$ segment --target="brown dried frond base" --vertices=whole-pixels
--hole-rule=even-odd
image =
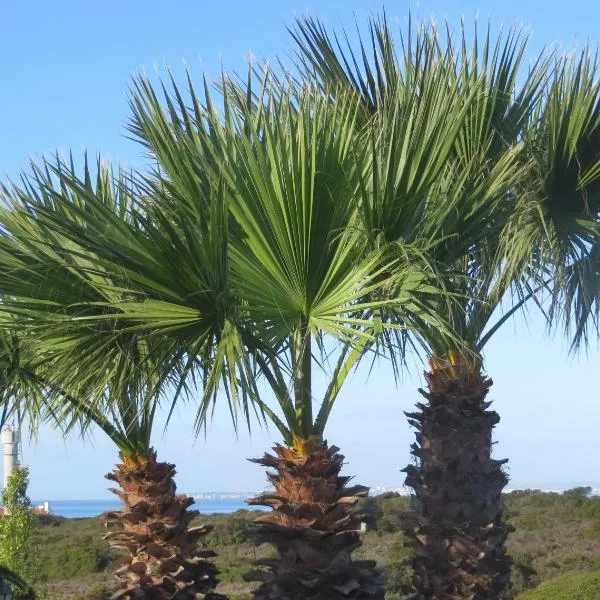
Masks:
[[[428,402],[417,404],[418,412],[407,414],[410,423],[417,429],[416,443],[411,446],[417,464],[406,468],[406,484],[414,489],[418,525],[405,532],[414,544],[415,600],[506,600],[512,597],[510,590],[511,559],[506,555],[505,543],[511,527],[503,521],[504,505],[500,493],[508,481],[501,466],[507,461],[491,459],[492,431],[499,419],[497,412],[487,410],[490,405],[485,399],[492,382],[481,374],[480,368],[468,365],[463,369],[460,364],[447,368],[435,369],[425,374],[429,391],[419,390]]]
[[[194,502],[193,498],[176,494],[174,465],[157,461],[153,451],[149,456],[121,457],[122,461],[107,478],[118,483],[121,489],[111,489],[123,501],[124,509],[106,514],[106,525],[117,525],[118,530],[108,533],[105,537],[111,546],[125,553],[115,574],[119,582],[112,599],[135,600],[217,600],[225,597],[212,593],[217,584],[217,568],[206,559],[216,556],[214,552],[198,548],[199,541],[211,528],[204,526],[190,527],[190,522],[199,512],[187,510]]]
[[[339,476],[344,458],[335,446],[329,447],[322,441],[315,450],[304,453],[278,445],[273,449],[275,455],[266,454],[263,458],[252,461],[274,470],[267,475],[275,490],[248,500],[249,504],[267,506],[274,510],[257,518],[252,529],[254,541],[258,544],[267,542],[273,544],[278,552],[277,558],[259,561],[264,568],[247,576],[249,581],[261,581],[262,585],[255,591],[255,598],[262,600],[341,600],[384,599],[382,581],[373,561],[353,561],[350,554],[361,545],[360,534],[361,516],[351,510],[358,500],[368,495],[368,488],[361,486],[345,487],[351,478]]]

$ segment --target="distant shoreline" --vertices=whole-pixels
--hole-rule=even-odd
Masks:
[[[87,518],[96,517],[108,511],[117,510],[122,506],[118,498],[104,499],[86,500],[78,499],[56,500],[48,500],[49,512],[51,516],[70,518]],[[248,510],[253,509],[245,503],[243,499],[201,499],[193,504],[191,509],[199,511],[204,514],[229,514],[243,509]],[[34,506],[41,503],[35,501],[31,501]]]
[[[122,505],[117,497],[99,499],[77,499],[47,500],[49,507],[49,515],[68,518],[87,518],[96,517],[106,512],[119,509]],[[211,492],[202,494],[189,494],[196,500],[191,510],[197,510],[203,514],[230,514],[239,510],[261,510],[261,507],[253,507],[246,504],[245,499],[256,494],[256,492],[241,493]],[[592,496],[600,496],[600,487],[582,486],[572,486],[574,487],[561,489],[523,488],[506,490],[504,494],[534,490],[545,493],[556,493],[561,494],[576,487],[590,487]],[[411,491],[407,488],[395,488],[389,489],[375,488],[370,495],[376,496],[386,493],[397,493],[403,496],[408,496]],[[44,502],[36,500],[31,503],[36,506]]]
[[[595,496],[600,496],[600,483],[595,482],[591,483],[582,483],[546,485],[538,485],[524,486],[504,489],[502,493],[507,494],[515,492],[530,490],[534,490],[546,493],[563,493],[574,488],[585,487],[591,488],[591,494]],[[243,502],[248,498],[262,493],[266,490],[254,490],[256,491],[232,492],[177,492],[192,497],[198,503],[206,501],[228,501],[235,502],[239,501]],[[43,500],[38,499],[32,500],[32,504],[40,504],[44,501],[53,502],[97,502],[101,503],[108,502],[119,502],[114,495],[110,494],[105,497],[99,498],[70,498]],[[369,496],[375,496],[387,493],[396,493],[402,496],[409,496],[412,492],[411,488],[402,486],[400,487],[375,486],[370,488]]]

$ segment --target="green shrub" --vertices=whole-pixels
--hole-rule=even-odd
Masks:
[[[534,587],[539,583],[539,577],[533,565],[533,558],[529,553],[519,550],[513,549],[510,554],[513,561],[513,566],[511,579],[513,584],[513,592],[519,592]]]
[[[543,525],[542,517],[537,509],[530,507],[526,507],[526,508],[513,515],[509,522],[518,529],[529,531],[540,529]]]
[[[600,571],[600,555],[596,554],[592,555],[588,554],[575,554],[564,557],[561,563],[561,573],[567,573],[573,571]]]
[[[582,513],[586,516],[593,518],[600,519],[600,497],[593,497],[586,500],[582,506]]]
[[[243,578],[248,572],[253,570],[253,566],[247,557],[242,556],[240,557],[229,557],[225,560],[219,560],[219,580],[225,582],[238,582],[243,581]]]
[[[246,510],[240,510],[230,515],[224,516],[220,516],[211,520],[212,530],[208,535],[206,539],[207,544],[212,548],[216,549],[227,546],[233,546],[245,543],[249,540],[249,526],[256,516],[256,514]]]
[[[545,596],[540,590],[548,590],[539,583],[552,580],[560,582],[563,575],[579,577],[586,573],[600,572],[600,537],[596,536],[600,498],[586,497],[586,490],[575,490],[565,495],[529,491],[508,494],[504,497],[512,523],[518,525],[521,519],[527,528],[521,527],[509,537],[508,550],[514,561],[513,576],[513,589],[519,600],[557,600],[563,596]],[[51,591],[62,590],[67,583],[72,595],[60,596],[49,594],[47,598],[74,598],[80,593],[78,600],[101,600],[102,585],[112,585],[112,562],[116,557],[102,538],[106,531],[102,518],[82,519],[65,519],[54,517],[44,517],[37,520],[28,544],[38,546],[44,559],[42,571],[50,571]],[[375,559],[386,578],[386,600],[404,600],[410,592],[411,575],[410,550],[403,545],[406,541],[401,531],[414,525],[409,499],[395,494],[387,494],[360,501],[355,508],[360,513],[366,513],[367,532],[362,538],[363,544],[354,555],[357,560]],[[227,515],[199,515],[193,525],[208,524],[214,527],[207,540],[209,547],[218,553],[215,563],[221,569],[222,591],[232,599],[250,600],[252,586],[243,582],[243,575],[255,569],[257,560],[274,556],[275,551],[268,543],[254,548],[248,536],[249,523],[257,516],[257,512],[240,511]],[[589,596],[574,596],[586,600]],[[566,594],[565,600],[574,600]],[[524,594],[539,593],[531,597]]]
[[[562,495],[563,498],[572,499],[576,500],[578,503],[582,504],[590,495],[592,491],[592,487],[577,487],[564,491]]]
[[[409,515],[409,506],[407,498],[402,497],[394,493],[389,493],[372,499],[376,508],[372,508],[372,514],[375,518],[374,522],[370,524],[371,528],[376,529],[379,534],[390,533],[398,533],[403,531],[407,526]]]
[[[517,597],[517,600],[598,600],[600,597],[600,572],[569,572],[557,578],[543,583],[533,590],[525,592]]]
[[[590,526],[583,531],[584,535],[591,538],[596,539],[600,539],[600,518],[595,518],[592,522]]]
[[[0,520],[0,564],[13,571],[31,585],[42,580],[39,574],[40,568],[39,548],[31,539],[35,524],[35,517],[31,511],[31,503],[27,494],[29,479],[29,471],[26,467],[17,466],[9,479],[6,489],[2,490],[0,496],[0,501],[7,512]]]
[[[402,540],[395,544],[389,555],[389,563],[386,574],[386,600],[392,600],[404,598],[414,591],[412,586],[413,572],[411,564],[411,560],[413,556],[413,550],[409,547]]]
[[[99,572],[105,570],[109,563],[109,552],[105,542],[95,537],[86,536],[77,539],[61,538],[47,548],[44,557],[44,563],[46,572],[50,579],[67,579],[78,576]]]

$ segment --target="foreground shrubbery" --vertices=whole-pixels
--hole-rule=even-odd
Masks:
[[[598,600],[600,597],[600,572],[589,572],[587,573],[577,572],[565,574],[559,577],[541,584],[536,589],[524,593],[519,596],[519,600]]]
[[[44,564],[43,568],[47,577],[52,580],[62,580],[105,571],[116,557],[110,550],[102,537],[106,532],[101,519],[83,519],[41,518],[33,537],[33,542],[43,547]]]
[[[600,598],[600,498],[588,498],[586,489],[577,489],[561,495],[533,491],[515,492],[506,496],[508,520],[518,529],[510,538],[509,551],[515,562],[513,577],[515,591],[520,593],[517,600],[588,600]],[[42,548],[44,567],[40,575],[50,580],[49,600],[102,598],[103,590],[112,585],[111,565],[116,557],[101,538],[105,530],[101,519],[72,520],[45,518],[38,523],[31,540]],[[410,520],[409,500],[391,493],[367,500],[360,508],[365,512],[369,530],[357,555],[375,559],[387,575],[387,600],[399,600],[410,591],[410,550],[404,546],[402,530]],[[248,525],[254,514],[248,511],[239,511],[231,515],[218,515],[203,517],[202,521],[211,523],[214,528],[207,540],[210,546],[219,553],[218,564],[221,571],[221,590],[235,600],[249,599],[250,586],[241,579],[256,559],[271,554],[269,547],[253,548],[248,539]]]
[[[28,469],[18,466],[14,469],[5,489],[0,490],[0,504],[3,508],[3,514],[0,520],[0,566],[13,575],[14,600],[28,600],[33,597],[34,591],[28,588],[28,583],[35,579],[38,587],[38,597],[42,596],[40,588],[45,576],[41,573],[39,549],[31,538],[35,523],[35,517],[31,511],[31,503],[27,494],[27,490],[29,479]],[[5,579],[11,580],[10,576]],[[19,580],[19,585],[15,584]]]

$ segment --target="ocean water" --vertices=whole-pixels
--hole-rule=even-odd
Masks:
[[[93,500],[49,500],[49,509],[51,514],[71,518],[77,518],[94,517],[111,510],[117,510],[122,506],[117,498],[113,499]],[[205,514],[221,514],[232,513],[241,509],[252,509],[255,507],[250,507],[244,502],[242,498],[213,498],[209,499],[199,499],[191,508]],[[34,500],[31,503],[36,506],[42,503]]]

